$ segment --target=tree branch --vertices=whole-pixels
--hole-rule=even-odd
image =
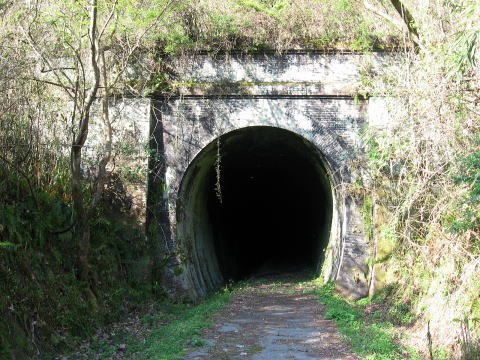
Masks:
[[[416,29],[415,25],[415,21],[412,15],[409,11],[400,0],[390,0],[390,1],[400,16],[407,27],[408,31],[412,38],[412,40],[418,48],[419,42],[419,35]]]
[[[159,23],[162,18],[162,16],[175,1],[176,0],[170,0],[164,7],[161,11],[157,19],[148,26],[138,38],[133,47],[128,46],[130,49],[125,57],[125,62],[126,64],[133,54],[140,46],[143,39],[152,28]],[[120,78],[122,74],[126,71],[127,67],[123,66],[121,70],[111,82],[110,86],[115,87],[117,82]],[[128,42],[128,37],[127,40]]]
[[[88,212],[92,212],[96,204],[101,198],[107,177],[107,172],[106,167],[111,160],[112,148],[112,126],[109,114],[109,90],[105,57],[105,53],[104,50],[100,50],[100,54],[102,70],[103,88],[104,88],[102,100],[102,117],[104,125],[105,135],[105,153],[100,162],[98,168],[98,174],[94,192]]]
[[[59,73],[65,78],[70,85],[71,89],[73,86],[73,82],[65,72],[60,68],[57,69],[53,67],[49,60],[37,46],[31,35],[29,31],[25,30],[20,24],[21,31],[22,30],[27,41],[36,54],[38,55],[47,66],[49,70],[53,73],[59,83],[62,84],[62,80]],[[69,97],[72,98],[74,97],[72,93],[68,90],[68,87],[64,87]]]
[[[117,4],[118,4],[118,0],[115,0],[113,5],[112,6],[111,12],[110,12],[108,17],[107,18],[107,19],[99,33],[98,38],[102,38],[103,35],[115,12]]]
[[[80,120],[79,131],[73,145],[79,146],[83,146],[87,138],[90,115],[90,110],[97,93],[100,81],[100,70],[98,64],[98,49],[97,26],[97,0],[91,0],[90,7],[90,24],[89,29],[90,51],[90,60],[94,75],[94,82],[85,102]]]
[[[364,0],[363,3],[366,9],[383,18],[389,22],[394,26],[400,31],[408,31],[404,23],[394,18],[387,13],[376,7],[371,3],[366,0]]]
[[[22,79],[25,80],[33,81],[50,85],[54,86],[59,87],[66,91],[72,91],[72,93],[76,90],[72,88],[60,83],[56,83],[52,81],[45,80],[36,78],[31,78],[27,77]]]
[[[410,12],[404,6],[401,1],[397,0],[390,0],[390,2],[394,7],[397,12],[401,17],[402,21],[399,20],[391,16],[386,12],[378,8],[367,0],[363,0],[363,3],[366,9],[381,17],[391,23],[397,29],[402,32],[407,32],[415,46],[415,47],[419,47],[419,36],[417,31],[414,25],[414,19]]]

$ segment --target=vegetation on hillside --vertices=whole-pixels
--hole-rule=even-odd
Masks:
[[[390,116],[393,123],[390,129],[380,133],[371,129],[365,133],[372,182],[367,195],[373,203],[369,210],[374,224],[373,240],[376,245],[375,267],[377,287],[391,286],[390,304],[406,304],[418,320],[410,331],[425,339],[419,344],[426,354],[431,347],[446,347],[452,356],[460,356],[462,348],[469,347],[463,358],[473,359],[478,356],[478,345],[472,345],[479,330],[480,308],[479,288],[480,278],[478,176],[480,168],[478,160],[479,142],[479,88],[480,72],[477,55],[480,30],[480,7],[477,1],[443,2],[429,5],[413,2],[411,7],[418,36],[418,52],[406,52],[404,62],[397,68],[367,77],[369,94],[389,98]],[[427,332],[431,333],[433,345],[427,342]],[[467,340],[464,333],[467,327],[472,334]]]
[[[390,115],[395,124],[383,134],[371,128],[365,131],[371,185],[359,184],[356,193],[362,193],[368,208],[364,213],[373,228],[375,285],[391,289],[385,301],[394,308],[403,303],[418,320],[407,325],[424,338],[428,323],[435,347],[448,347],[453,355],[462,353],[470,360],[478,356],[477,336],[480,324],[480,201],[479,66],[477,52],[480,40],[480,6],[476,0],[405,1],[285,0],[95,0],[75,2],[2,0],[0,4],[0,248],[0,358],[22,358],[57,347],[72,346],[78,338],[91,334],[95,326],[120,318],[131,309],[162,293],[151,274],[159,262],[151,253],[148,239],[138,230],[142,225],[131,213],[132,201],[125,190],[130,180],[114,160],[132,156],[127,147],[113,150],[108,105],[114,95],[132,93],[140,97],[168,86],[170,74],[166,58],[202,51],[216,53],[272,51],[279,53],[291,49],[349,50],[358,51],[394,49],[403,53],[404,61],[397,67],[378,73],[364,69],[364,93],[390,99]],[[96,151],[96,159],[86,159],[88,127],[95,122],[106,134]],[[100,104],[101,120],[91,117],[92,99]],[[429,343],[422,343],[423,351],[428,354]],[[88,166],[90,177],[81,172]]]

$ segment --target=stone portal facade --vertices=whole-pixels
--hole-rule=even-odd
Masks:
[[[288,130],[302,137],[317,148],[329,177],[334,205],[329,242],[321,272],[325,280],[335,281],[338,290],[350,298],[360,298],[369,294],[371,246],[365,234],[359,201],[349,190],[356,181],[369,182],[362,168],[364,157],[361,132],[367,126],[383,126],[388,121],[382,99],[357,96],[362,90],[362,71],[374,71],[385,65],[386,59],[382,54],[354,54],[288,53],[283,55],[220,56],[198,55],[172,63],[177,79],[173,85],[175,95],[147,99],[143,105],[149,107],[150,135],[150,155],[148,191],[147,231],[151,239],[156,257],[163,264],[162,271],[163,284],[173,293],[195,298],[207,292],[187,255],[188,240],[177,237],[177,228],[183,217],[183,199],[179,196],[183,178],[197,155],[208,145],[224,134],[249,126],[269,126]]]

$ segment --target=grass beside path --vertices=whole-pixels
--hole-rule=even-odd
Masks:
[[[64,359],[73,360],[86,359],[105,360],[114,358],[119,359],[152,360],[176,360],[181,359],[184,349],[187,345],[204,346],[204,341],[199,337],[201,330],[211,325],[211,317],[228,302],[232,292],[225,290],[213,294],[196,305],[181,303],[174,303],[167,301],[154,304],[149,312],[137,317],[135,316],[125,323],[120,323],[109,329],[99,330],[91,340],[86,342],[70,354],[43,356],[43,360]]]
[[[364,300],[356,303],[350,303],[339,296],[334,294],[333,288],[333,284],[328,284],[320,287],[316,287],[314,291],[319,297],[321,303],[327,307],[326,318],[333,320],[336,324],[338,329],[350,343],[353,351],[360,355],[363,359],[374,360],[393,360],[409,358],[410,359],[420,359],[419,355],[413,350],[403,348],[394,338],[394,334],[392,330],[394,325],[388,321],[370,322],[364,314],[360,306]]]
[[[177,304],[166,302],[159,303],[148,313],[138,317],[133,326],[120,326],[104,336],[98,336],[86,346],[80,349],[72,357],[66,356],[65,359],[109,359],[115,356],[120,359],[157,360],[177,360],[181,358],[187,345],[204,346],[205,342],[200,336],[203,329],[211,325],[211,317],[230,300],[232,292],[226,290],[212,295],[197,305]],[[334,284],[319,285],[318,280],[289,278],[266,282],[270,285],[260,291],[294,291],[303,288],[303,292],[316,293],[321,304],[327,306],[325,317],[334,321],[339,331],[351,345],[352,350],[363,359],[372,360],[422,359],[414,350],[406,349],[399,344],[395,321],[389,321],[389,317],[385,315],[386,307],[367,315],[365,309],[376,300],[366,299],[355,302],[349,302],[334,293]],[[233,291],[246,291],[258,282],[264,283],[267,279],[255,280],[237,284]],[[400,322],[410,321],[410,314],[401,312]],[[295,284],[295,289],[281,289],[284,283]]]
[[[393,309],[384,309],[367,316],[364,311],[367,306],[375,302],[375,299],[363,299],[356,302],[349,302],[334,293],[334,284],[319,286],[316,280],[302,281],[298,279],[293,281],[305,291],[313,291],[319,298],[320,303],[327,307],[325,317],[334,321],[338,329],[352,346],[352,350],[364,359],[369,360],[398,360],[403,359],[420,360],[421,358],[417,351],[403,347],[398,340],[398,334],[395,330],[398,321],[403,323],[412,321],[408,312],[402,313],[401,317],[385,313]],[[211,316],[222,307],[230,298],[231,292],[224,292],[213,295],[194,308],[187,305],[173,305],[169,312],[173,316],[170,324],[152,331],[151,335],[144,343],[131,346],[129,351],[137,359],[173,360],[178,359],[187,343],[202,346],[204,341],[199,338],[200,331],[209,325]],[[243,288],[247,288],[252,284],[247,282],[236,286],[236,290]],[[269,292],[276,288],[283,282],[272,282]],[[292,278],[287,281],[292,283]],[[438,359],[443,359],[439,355]]]
[[[169,360],[178,360],[186,344],[201,345],[202,341],[199,337],[200,331],[211,324],[210,319],[213,314],[225,305],[230,298],[231,293],[226,291],[214,294],[198,305],[192,307],[184,304],[171,304],[167,310],[171,316],[171,320],[169,324],[153,330],[145,342],[133,344],[127,347],[127,354],[136,359]]]
[[[203,341],[199,338],[200,331],[211,324],[210,319],[213,314],[225,305],[230,298],[230,292],[224,291],[213,295],[198,305],[193,307],[188,307],[184,306],[180,308],[176,319],[168,325],[153,331],[152,334],[142,346],[136,354],[138,359],[154,359],[163,360],[178,359],[187,342],[196,345],[203,345]]]

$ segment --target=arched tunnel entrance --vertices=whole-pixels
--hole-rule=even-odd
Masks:
[[[206,146],[191,163],[182,181],[177,208],[177,239],[186,256],[187,268],[193,281],[204,291],[210,290],[229,280],[238,280],[263,272],[287,272],[302,268],[320,269],[329,240],[333,213],[332,186],[321,154],[314,145],[295,133],[274,127],[257,126],[244,128],[227,133]]]

